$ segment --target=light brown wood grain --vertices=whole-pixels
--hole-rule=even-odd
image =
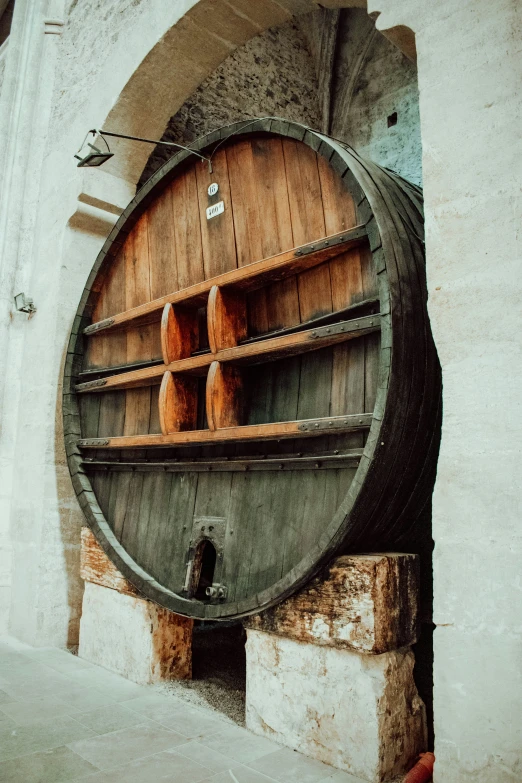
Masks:
[[[203,264],[203,256],[196,174],[193,166],[174,179],[170,187],[172,195],[173,210],[174,234],[176,248],[178,287],[182,290],[203,280],[205,276]],[[168,296],[161,298],[162,303],[159,308],[160,310],[164,303],[170,300]]]
[[[194,284],[180,290],[113,315],[113,324],[107,328],[109,330],[152,313],[162,311],[166,303],[183,303],[193,305],[204,305],[211,289],[215,285],[221,287],[232,286],[247,291],[256,290],[275,280],[280,280],[320,264],[337,256],[349,248],[368,243],[365,227],[360,225],[346,232],[339,232],[327,238],[332,241],[332,245],[313,252],[300,253],[295,251],[307,250],[307,246],[315,243],[311,242],[273,256]],[[89,334],[90,339],[95,339],[104,334],[105,330]],[[344,242],[336,243],[342,237],[346,238]]]
[[[237,268],[237,254],[234,236],[233,218],[230,206],[230,191],[227,158],[225,150],[221,148],[213,157],[212,162],[213,172],[209,172],[207,163],[202,161],[195,164],[197,184],[205,277],[210,278]],[[225,206],[224,211],[216,217],[207,220],[206,208],[222,200]],[[219,186],[219,192],[214,196],[208,196],[208,186],[216,182]]]
[[[109,438],[107,443],[103,442],[103,448],[138,448],[161,447],[175,445],[203,444],[257,440],[270,440],[282,438],[313,437],[323,433],[327,430],[315,430],[311,428],[305,431],[300,429],[301,425],[308,424],[308,420],[300,421],[241,426],[212,430],[196,430],[173,433],[168,435],[155,434]],[[326,432],[348,432],[368,429],[372,421],[373,415],[361,413],[357,415],[338,417],[328,419],[328,423],[333,422]],[[83,449],[99,448],[100,444],[93,440],[78,440],[78,446]]]
[[[301,244],[326,235],[321,189],[318,167],[317,154],[309,148],[294,140],[286,139],[283,143],[286,173],[288,185],[293,235],[295,244]],[[312,317],[322,315],[332,310],[331,286],[328,264],[323,264],[302,272],[298,276],[297,281],[299,300],[300,319],[304,321]]]
[[[151,299],[155,299],[179,288],[175,234],[175,227],[172,194],[172,188],[166,188],[152,203],[148,208],[148,233],[150,273]]]

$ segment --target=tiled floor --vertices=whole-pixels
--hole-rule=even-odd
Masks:
[[[7,640],[0,643],[0,782],[8,783],[155,783],[290,783],[362,783],[358,779],[250,733],[209,710],[195,708],[175,698],[159,694],[153,687],[139,686],[58,649],[32,649]]]

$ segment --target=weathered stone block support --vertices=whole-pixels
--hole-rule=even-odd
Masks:
[[[342,556],[335,560],[326,572],[297,594],[276,607],[247,620],[247,675],[246,720],[249,729],[373,783],[390,780],[409,769],[419,752],[426,750],[426,728],[425,709],[413,680],[414,656],[409,647],[417,640],[418,620],[418,557],[406,554]]]
[[[133,681],[144,684],[171,679],[190,679],[192,672],[192,636],[193,620],[173,613],[140,596],[134,586],[123,577],[100,547],[90,529],[83,527],[81,546],[81,575],[85,582],[85,588],[80,626],[79,656],[113,671]]]

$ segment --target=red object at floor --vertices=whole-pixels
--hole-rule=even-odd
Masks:
[[[427,752],[420,755],[420,759],[408,773],[404,779],[403,783],[428,783],[432,778],[435,759],[434,753]]]

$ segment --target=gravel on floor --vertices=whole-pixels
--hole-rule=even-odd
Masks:
[[[212,623],[196,621],[193,634],[193,679],[184,681],[166,681],[155,686],[155,690],[175,696],[194,706],[202,706],[228,718],[239,726],[245,726],[245,703],[246,669],[245,647],[246,633],[241,623]]]

